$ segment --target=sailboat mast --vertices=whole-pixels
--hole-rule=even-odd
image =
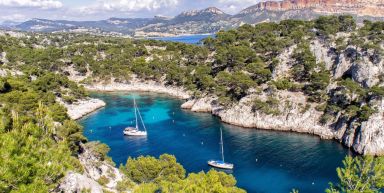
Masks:
[[[138,129],[138,123],[137,110],[135,98],[134,99],[134,105],[135,119],[135,124],[136,124],[135,128]]]
[[[147,131],[146,127],[143,120],[140,112],[138,108],[137,109],[137,110],[140,120],[145,131]]]
[[[222,160],[224,163],[224,155],[223,142],[222,128],[220,128],[221,136],[221,146]]]

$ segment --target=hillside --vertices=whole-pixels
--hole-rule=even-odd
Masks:
[[[195,96],[182,107],[197,111],[210,112],[220,117],[223,121],[240,126],[301,132],[314,134],[328,139],[335,138],[360,154],[384,154],[383,125],[377,122],[384,118],[379,114],[384,110],[381,104],[384,85],[381,77],[383,73],[383,22],[365,22],[364,26],[357,30],[355,21],[349,16],[330,16],[307,22],[303,21],[286,20],[278,24],[266,23],[254,26],[244,25],[238,29],[218,33],[215,39],[209,38],[205,40],[203,47],[174,43],[167,43],[152,41],[132,41],[128,39],[104,38],[114,44],[100,45],[95,43],[98,37],[79,36],[68,43],[62,40],[72,38],[70,34],[52,35],[57,43],[45,40],[36,40],[32,47],[50,47],[49,52],[44,49],[33,49],[20,46],[16,49],[3,48],[6,52],[6,64],[23,71],[27,69],[42,68],[61,72],[75,78],[71,79],[90,86],[103,83],[104,87],[113,81],[118,83],[129,84],[135,76],[137,80],[151,80],[187,89]],[[45,54],[51,54],[48,59]]]

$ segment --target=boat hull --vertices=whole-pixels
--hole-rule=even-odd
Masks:
[[[132,128],[126,128],[123,133],[125,134],[123,135],[130,136],[147,136],[147,132],[146,131],[142,131]]]
[[[232,170],[234,167],[234,165],[229,163],[227,163],[220,161],[210,160],[212,161],[208,161],[208,165],[213,167],[223,169],[227,169]]]

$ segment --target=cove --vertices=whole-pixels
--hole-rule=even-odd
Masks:
[[[343,158],[351,153],[337,142],[329,140],[322,140],[315,136],[293,133],[268,131],[242,128],[221,123],[218,118],[206,113],[195,113],[179,108],[183,101],[165,95],[144,93],[131,93],[117,92],[115,93],[92,93],[92,97],[101,99],[108,103],[106,107],[84,118],[80,122],[84,127],[84,134],[91,141],[100,141],[107,144],[111,149],[109,155],[117,165],[124,164],[129,156],[134,157],[145,155],[158,156],[165,153],[175,155],[178,160],[188,172],[208,171],[207,159],[220,159],[219,146],[219,137],[220,127],[223,128],[224,147],[226,161],[234,163],[235,167],[232,173],[237,179],[237,185],[251,193],[288,193],[294,188],[304,192],[323,192],[330,182],[337,182],[336,168],[341,166]],[[125,137],[122,133],[125,127],[131,125],[134,118],[132,97],[135,97],[148,130],[148,138]]]

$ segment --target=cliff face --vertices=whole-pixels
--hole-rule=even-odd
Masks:
[[[110,192],[121,192],[117,190],[118,182],[124,181],[125,177],[110,161],[103,160],[93,152],[90,148],[86,147],[88,145],[81,144],[81,148],[82,152],[78,156],[80,163],[84,170],[82,174],[75,172],[68,172],[54,192],[60,193],[87,192],[95,193]],[[103,177],[103,178],[107,179],[105,184],[100,184],[99,180]]]
[[[285,0],[283,1],[269,1],[261,2],[244,10],[239,14],[246,14],[253,13],[266,10],[269,11],[286,11],[295,10],[310,9],[317,13],[322,13],[331,14],[340,13],[353,14],[361,16],[384,17],[384,0],[369,0],[365,1],[361,0]]]
[[[252,109],[252,103],[256,97],[264,101],[268,97],[266,93],[252,93],[243,98],[239,102],[227,107],[218,105],[218,98],[210,95],[197,99],[192,99],[183,104],[181,108],[190,109],[195,112],[208,112],[220,117],[223,122],[243,127],[264,129],[268,130],[291,131],[316,135],[326,139],[336,139],[348,147],[361,154],[378,155],[384,155],[384,101],[380,99],[372,100],[368,105],[377,110],[367,121],[359,122],[356,120],[349,120],[340,113],[331,120],[324,124],[320,124],[322,113],[315,108],[318,104],[309,102],[304,94],[300,92],[280,91],[273,93],[280,103],[276,108],[281,112],[277,115],[267,114],[261,111]],[[332,45],[324,45],[318,40],[313,40],[310,45],[310,49],[316,58],[317,62],[324,62],[325,66],[331,73],[332,79],[337,79],[347,74],[355,81],[367,88],[380,84],[380,75],[384,73],[384,60],[372,60],[372,53],[354,50],[354,52],[363,54],[361,60],[351,60],[347,53],[336,53],[332,52]],[[292,68],[292,57],[293,50],[297,45],[293,45],[277,57],[282,61],[276,68],[272,78],[276,80],[285,76]],[[335,88],[335,85],[330,84],[326,90],[330,91]],[[330,100],[346,100],[335,97]]]
[[[298,93],[291,93],[293,97],[288,99],[283,96],[288,93],[279,93],[280,99],[284,100],[290,104],[290,108],[286,108],[283,104],[278,107],[283,110],[278,116],[268,115],[258,111],[254,112],[250,103],[256,97],[251,95],[244,98],[237,104],[229,108],[225,108],[221,106],[216,105],[215,98],[209,97],[196,100],[191,100],[182,105],[182,108],[189,109],[195,112],[209,112],[219,117],[223,122],[243,127],[252,128],[257,128],[269,130],[288,131],[311,134],[316,135],[324,139],[334,139],[339,141],[348,147],[352,148],[355,152],[366,155],[384,155],[384,124],[383,126],[384,118],[383,114],[384,110],[383,101],[377,101],[378,112],[371,116],[369,120],[360,125],[354,122],[348,123],[343,116],[336,117],[334,122],[323,125],[318,122],[322,113],[314,109],[313,106],[304,112],[301,100],[297,98]]]

